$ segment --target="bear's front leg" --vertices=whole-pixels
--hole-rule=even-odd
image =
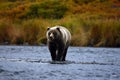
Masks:
[[[58,52],[56,56],[56,60],[58,61],[62,61],[63,55],[63,50],[65,49],[58,49]]]
[[[52,60],[55,61],[56,59],[56,45],[52,43],[49,43],[49,52],[50,50]]]
[[[58,47],[57,55],[56,56],[56,60],[58,61],[62,61],[64,53],[64,45],[63,44],[59,44]]]

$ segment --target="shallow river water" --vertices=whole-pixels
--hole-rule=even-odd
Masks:
[[[101,48],[83,47],[69,47],[68,53],[66,59],[68,60],[65,62],[56,64],[52,64],[51,61],[50,53],[49,52],[47,46],[0,46],[0,80],[120,80],[120,48]]]

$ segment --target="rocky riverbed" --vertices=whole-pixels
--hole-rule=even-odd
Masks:
[[[101,48],[83,47],[69,47],[68,53],[67,56],[67,61],[63,62],[57,62],[56,64],[52,62],[51,61],[50,53],[49,52],[47,46],[0,46],[0,80],[120,80],[120,48]]]

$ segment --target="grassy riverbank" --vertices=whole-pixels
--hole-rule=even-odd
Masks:
[[[24,44],[37,45],[46,43],[46,37],[45,35],[47,27],[52,26],[59,25],[67,27],[70,31],[72,35],[72,39],[71,44],[73,46],[93,46],[100,47],[98,46],[111,47],[119,47],[120,45],[120,1],[118,0],[69,0],[62,0],[64,1],[56,0],[35,0],[27,1],[29,0],[19,1],[11,0],[7,1],[1,1],[0,10],[0,43],[15,44]]]

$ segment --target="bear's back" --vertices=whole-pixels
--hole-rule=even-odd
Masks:
[[[64,27],[60,26],[60,30],[63,34],[63,38],[67,41],[66,42],[71,40],[71,34],[68,29],[67,29]]]

